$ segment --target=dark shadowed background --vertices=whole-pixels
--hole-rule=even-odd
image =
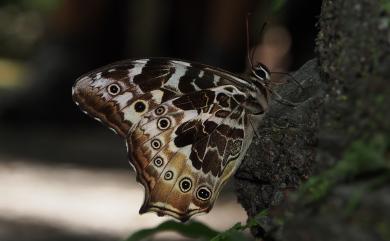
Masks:
[[[8,241],[19,240],[118,240],[139,229],[156,225],[167,218],[158,218],[155,214],[137,215],[144,195],[142,187],[136,184],[134,174],[127,163],[124,143],[110,131],[82,113],[72,102],[71,87],[78,76],[97,67],[122,59],[164,56],[200,62],[238,73],[244,72],[247,65],[246,58],[247,53],[245,21],[248,13],[253,13],[249,19],[252,50],[255,49],[254,58],[264,63],[273,71],[293,71],[314,56],[314,45],[317,32],[315,24],[320,11],[321,1],[304,0],[290,1],[221,0],[169,0],[165,1],[153,0],[83,0],[0,0],[0,240]],[[223,230],[248,217],[237,202],[232,188],[228,184],[211,213],[198,218],[216,229]],[[165,239],[181,238],[173,234],[166,234]],[[268,23],[265,30],[259,33],[264,22]]]

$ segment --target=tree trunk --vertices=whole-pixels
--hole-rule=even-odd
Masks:
[[[390,2],[386,0],[324,0],[319,21],[320,32],[317,37],[317,59],[310,60],[294,74],[294,78],[303,84],[303,90],[292,81],[276,90],[285,99],[298,103],[294,108],[274,100],[261,127],[257,132],[259,137],[254,140],[242,165],[236,174],[235,183],[238,194],[238,199],[247,212],[249,217],[253,217],[265,208],[269,208],[270,216],[258,218],[262,225],[252,230],[253,234],[266,240],[390,240],[390,190],[389,186],[390,176],[390,117],[389,111],[390,86],[388,82],[390,77]]]

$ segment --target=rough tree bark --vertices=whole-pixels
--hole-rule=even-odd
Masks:
[[[310,60],[294,74],[295,79],[302,83],[304,91],[292,82],[281,87],[278,91],[285,99],[300,103],[295,107],[289,107],[273,101],[262,126],[258,131],[260,137],[255,139],[249,150],[246,158],[236,175],[235,182],[239,201],[245,209],[249,217],[253,217],[265,208],[270,208],[270,216],[259,220],[263,225],[252,230],[253,234],[266,240],[390,240],[390,191],[389,187],[390,173],[389,151],[390,127],[389,123],[390,71],[390,2],[386,0],[324,0],[319,23],[320,31],[317,38],[317,59]],[[300,184],[308,179],[306,183],[296,192]]]

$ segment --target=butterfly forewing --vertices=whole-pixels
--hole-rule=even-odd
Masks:
[[[223,185],[239,165],[253,137],[253,132],[249,124],[253,122],[256,127],[263,115],[254,115],[247,106],[260,105],[256,100],[259,95],[250,83],[227,72],[204,65],[169,59],[146,59],[142,60],[130,60],[113,64],[99,69],[80,78],[76,83],[73,90],[73,98],[80,108],[96,119],[102,122],[126,139],[130,163],[136,168],[137,180],[145,186],[145,199],[140,212],[154,211],[161,215],[170,215],[183,221],[197,213],[208,212],[212,207]]]

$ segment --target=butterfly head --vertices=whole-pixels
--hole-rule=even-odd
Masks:
[[[132,99],[131,93],[126,91],[130,88],[129,84],[124,80],[128,80],[127,73],[121,73],[115,69],[105,69],[107,70],[97,71],[80,77],[73,86],[72,93],[72,97],[74,101],[82,110],[82,111],[111,128],[120,135],[124,136],[130,127],[130,123],[124,121],[120,109],[121,109],[121,105],[126,103]],[[142,102],[135,107],[142,108]]]
[[[251,78],[255,80],[260,81],[265,85],[266,85],[269,83],[271,74],[269,70],[266,65],[262,64],[263,63],[259,63],[251,67]]]

